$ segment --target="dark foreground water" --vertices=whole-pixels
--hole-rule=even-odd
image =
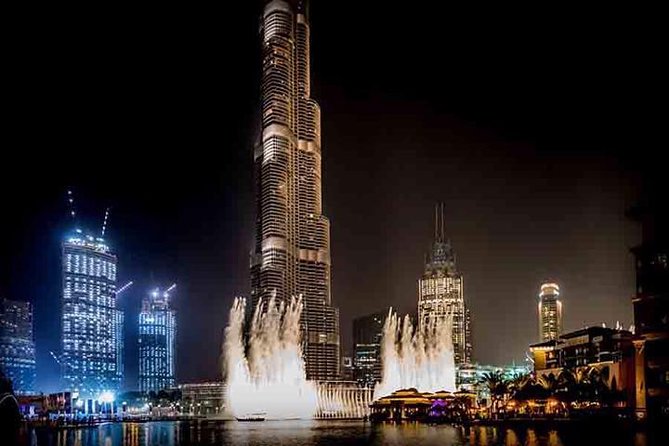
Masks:
[[[433,426],[418,424],[384,425],[371,425],[363,422],[313,421],[309,422],[295,421],[245,423],[231,422],[166,422],[107,424],[92,428],[57,430],[38,429],[23,434],[22,442],[35,446],[159,446],[210,445],[250,445],[267,446],[290,445],[302,446],[333,445],[430,445],[513,446],[518,445],[537,446],[541,445],[570,446],[585,444],[600,445],[636,445],[641,446],[668,445],[664,433],[661,440],[654,431],[637,431],[609,426],[550,429],[513,429],[476,426],[467,431],[463,428],[446,425]]]

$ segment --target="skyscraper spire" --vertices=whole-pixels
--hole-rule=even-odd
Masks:
[[[434,239],[434,243],[442,243],[446,241],[445,234],[445,227],[444,206],[444,202],[439,202],[435,204]]]
[[[445,228],[444,209],[444,203],[442,202],[440,203],[441,213],[441,227],[440,240],[443,242],[445,239]]]
[[[439,235],[438,237],[439,231],[439,213],[438,215],[439,209],[439,203],[435,204],[435,216],[434,235],[434,239],[435,241],[439,241]]]

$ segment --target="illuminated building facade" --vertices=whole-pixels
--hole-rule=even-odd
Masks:
[[[435,237],[432,248],[427,259],[423,276],[418,282],[418,313],[420,322],[425,323],[432,317],[452,317],[452,334],[455,364],[459,365],[471,363],[472,348],[471,335],[471,315],[464,294],[464,277],[457,269],[455,255],[450,243],[445,237],[445,230],[443,208],[443,204],[435,207]]]
[[[355,379],[361,386],[372,387],[382,379],[382,366],[381,345],[383,334],[383,329],[386,313],[377,313],[354,319],[353,324],[354,354],[354,371]]]
[[[176,312],[169,306],[169,291],[154,290],[142,303],[142,309],[139,315],[139,390],[143,392],[155,392],[175,386],[176,319]]]
[[[603,375],[607,385],[611,389],[624,392],[627,407],[632,407],[634,398],[634,359],[633,334],[629,331],[598,326],[594,326],[559,335],[556,339],[547,340],[530,346],[536,377],[547,376],[559,377],[562,370],[580,371],[599,370]]]
[[[15,301],[6,299],[0,299],[0,369],[12,382],[14,392],[18,394],[30,394],[34,391],[36,367],[35,348],[33,333],[33,312],[32,305],[28,302]]]
[[[62,354],[61,358],[62,376],[65,388],[69,391],[79,393],[81,398],[97,398],[103,394],[108,395],[118,391],[123,375],[123,314],[116,306],[117,258],[103,238],[85,235],[81,230],[77,230],[62,243]]]
[[[538,311],[539,325],[539,337],[541,341],[557,340],[562,331],[562,303],[560,299],[560,293],[559,286],[554,283],[544,283],[541,287],[539,295]]]
[[[254,152],[257,212],[255,245],[251,257],[251,303],[255,307],[260,299],[268,300],[274,293],[279,301],[301,296],[304,306],[302,314],[303,348],[308,379],[317,380],[338,379],[340,371],[339,312],[331,303],[331,266],[329,221],[322,211],[321,150],[320,107],[311,97],[310,70],[310,31],[304,3],[296,1],[273,0],[266,2],[261,22],[262,54],[262,83],[261,87],[262,129],[261,140]]]

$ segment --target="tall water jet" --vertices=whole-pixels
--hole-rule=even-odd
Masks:
[[[374,395],[375,399],[388,395],[399,389],[414,388],[422,392],[433,392],[444,390],[452,392],[456,390],[454,354],[452,340],[452,315],[448,313],[445,317],[431,316],[415,328],[408,314],[402,320],[391,308],[385,321],[383,330],[382,351],[382,362],[383,366],[382,381],[376,386]]]
[[[282,419],[293,418],[308,419],[313,418],[317,410],[317,392],[313,383],[306,380],[305,368],[300,343],[300,317],[303,307],[301,299],[292,298],[287,305],[282,301],[278,302],[273,295],[267,303],[260,301],[256,307],[250,326],[247,343],[244,336],[246,300],[242,298],[236,298],[230,313],[229,323],[225,331],[224,356],[227,407],[234,417],[242,417],[261,412],[267,419]]]

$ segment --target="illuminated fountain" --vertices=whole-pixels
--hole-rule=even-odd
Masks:
[[[317,414],[317,390],[312,382],[307,381],[300,343],[300,327],[299,322],[302,309],[301,299],[292,299],[287,305],[283,302],[277,302],[273,296],[268,302],[259,302],[252,318],[247,346],[244,339],[245,299],[241,298],[236,299],[230,312],[229,326],[226,328],[224,344],[227,406],[234,417],[245,417],[261,413],[268,419],[285,419],[290,418],[311,419]]]
[[[248,339],[244,338],[246,300],[237,297],[230,312],[229,323],[225,333],[224,352],[226,387],[226,406],[232,415],[241,419],[261,414],[265,419],[360,418],[368,415],[372,397],[372,390],[358,387],[352,383],[342,382],[315,383],[307,380],[301,346],[300,318],[302,310],[302,299],[291,299],[288,304],[274,298],[259,303],[250,322]],[[383,378],[374,391],[374,399],[390,394],[396,390],[414,387],[422,392],[455,391],[455,374],[450,317],[430,319],[420,327],[414,328],[409,317],[399,318],[391,309],[385,321],[382,346]]]
[[[382,380],[375,389],[374,395],[375,399],[388,395],[400,389],[415,388],[421,392],[435,392],[443,390],[452,392],[456,390],[454,357],[452,341],[452,317],[431,317],[424,323],[414,328],[409,315],[401,319],[391,308],[383,328],[382,355],[383,371]]]

